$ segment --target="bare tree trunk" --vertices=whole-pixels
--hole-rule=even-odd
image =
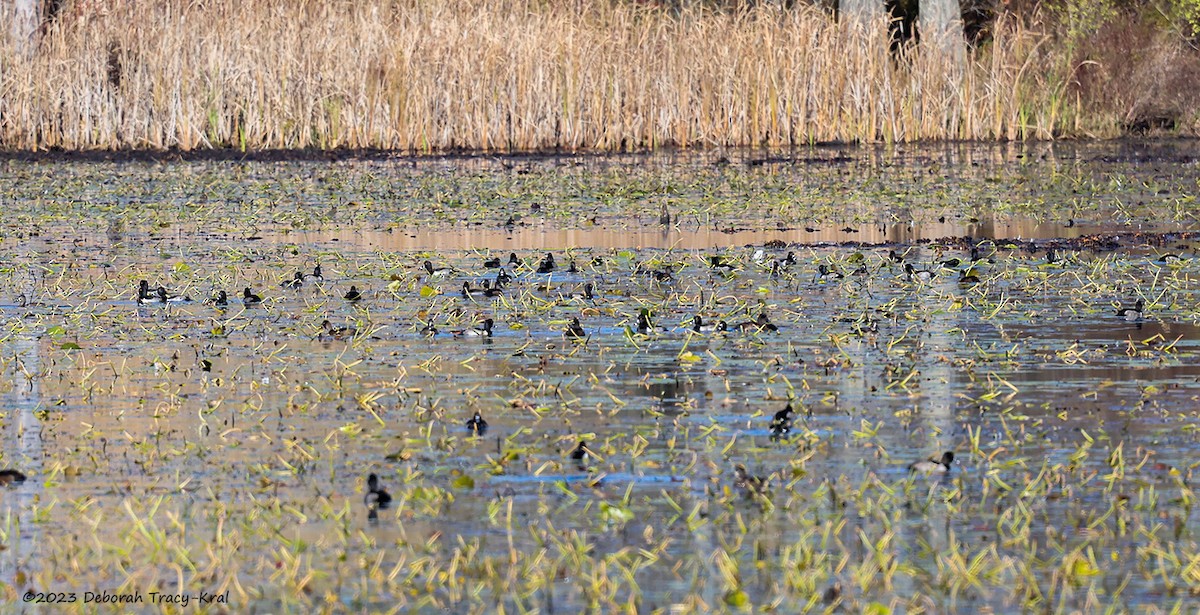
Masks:
[[[839,0],[838,5],[838,10],[840,18],[848,22],[852,20],[864,26],[873,20],[879,18],[885,14],[885,5],[883,0]]]
[[[937,49],[948,56],[957,64],[961,66],[965,58],[966,48],[959,0],[920,0],[919,29],[922,47],[929,49]]]
[[[35,37],[39,21],[38,17],[39,13],[38,8],[39,0],[12,0],[12,7],[0,6],[0,15],[7,13],[12,17],[8,34],[12,37],[14,49],[22,53],[32,53],[35,45]]]

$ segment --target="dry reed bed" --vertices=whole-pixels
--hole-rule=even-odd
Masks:
[[[924,139],[1039,139],[1078,129],[1048,65],[1037,34],[1013,24],[1000,24],[995,43],[968,56],[965,67],[928,50],[899,62],[889,57],[882,21],[864,29],[836,21],[815,8],[784,11],[770,5],[735,14],[693,9],[678,11],[628,3],[523,2],[519,0],[367,0],[351,2],[138,2],[115,0],[103,12],[69,12],[48,28],[32,53],[19,51],[8,38],[0,49],[0,147],[18,149],[167,148],[379,148],[418,151],[464,148],[490,150],[616,149],[666,145],[781,145],[822,140],[909,141]]]

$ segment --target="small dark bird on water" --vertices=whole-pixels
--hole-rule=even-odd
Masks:
[[[1122,307],[1117,310],[1117,315],[1120,316],[1126,320],[1132,321],[1141,319],[1143,317],[1144,301],[1139,298],[1132,307]]]
[[[692,330],[697,333],[718,333],[727,331],[728,327],[726,321],[720,320],[715,324],[705,324],[699,315],[695,315],[693,318]]]
[[[309,277],[319,283],[324,281],[322,270],[320,265],[318,263],[314,268],[313,273]]]
[[[823,602],[826,604],[831,604],[840,599],[842,594],[842,586],[840,582],[835,582],[827,588],[823,595]]]
[[[928,282],[932,279],[934,274],[931,271],[923,269],[915,269],[911,263],[905,263],[905,272],[910,281],[914,279],[924,282]]]
[[[775,413],[770,426],[770,430],[772,438],[778,439],[787,437],[791,433],[793,409],[790,402],[782,409]]]
[[[594,299],[594,283],[588,282],[584,284],[583,291],[572,293],[571,298],[577,299],[592,300]]]
[[[573,317],[570,323],[564,332],[564,336],[570,339],[580,340],[586,337],[586,332],[577,317]]]
[[[778,327],[770,322],[766,314],[761,312],[754,321],[747,321],[739,323],[733,326],[737,330],[745,332],[761,332],[766,331],[773,332],[778,331]]]
[[[250,287],[244,288],[242,301],[244,306],[248,307],[260,305],[263,301],[261,297],[252,293]]]
[[[486,318],[479,327],[462,330],[456,330],[451,332],[454,337],[485,337],[489,338],[493,336],[494,319],[490,318]]]
[[[0,486],[6,486],[15,483],[24,483],[27,479],[26,475],[19,471],[11,469],[6,469],[4,470],[0,470]]]
[[[735,466],[735,485],[743,490],[744,496],[749,499],[756,499],[766,497],[768,490],[768,478],[761,477],[750,475],[744,465],[740,464]]]
[[[950,471],[953,462],[955,457],[953,452],[948,451],[942,454],[941,459],[934,459],[920,460],[911,464],[909,467],[910,472],[929,474],[942,474]]]
[[[297,271],[292,279],[282,282],[280,287],[294,289],[299,289],[303,287],[304,279],[304,273]]]
[[[486,268],[499,268],[501,265],[501,259],[498,257],[490,259],[484,261],[483,266]]]
[[[362,295],[356,286],[352,285],[349,291],[344,294],[343,298],[348,301],[352,302],[356,302],[362,300]]]
[[[368,508],[370,519],[377,519],[377,510],[388,508],[392,500],[391,496],[380,486],[379,479],[376,474],[372,473],[368,476],[367,484],[368,490],[364,496],[364,503]]]
[[[451,268],[443,267],[434,268],[433,264],[427,259],[423,264],[424,269],[425,269],[430,277],[443,277],[449,275],[451,272]]]
[[[467,421],[466,425],[469,430],[478,436],[483,436],[486,432],[488,428],[488,422],[482,417],[480,412],[476,411],[473,417]]]
[[[641,335],[649,335],[654,332],[649,317],[649,313],[646,309],[642,309],[638,315],[636,332]]]
[[[536,270],[540,274],[551,273],[556,267],[555,261],[553,256],[551,253],[547,253],[544,259],[540,263]]]
[[[335,327],[329,320],[325,320],[320,324],[324,332],[319,336],[327,340],[331,339],[339,341],[355,337],[358,333],[357,329],[349,327]]]
[[[843,274],[835,270],[831,270],[826,264],[819,264],[817,276],[814,276],[814,281],[824,283],[832,282],[840,280],[844,278]]]
[[[711,255],[709,258],[709,266],[714,269],[720,269],[727,273],[728,272],[733,270],[734,266],[724,261],[723,257],[720,255]]]
[[[215,306],[222,307],[226,307],[228,304],[228,297],[226,291],[221,290],[216,297],[213,302]]]
[[[580,470],[585,470],[592,460],[594,456],[588,447],[586,441],[580,440],[577,446],[572,452],[570,456],[573,461],[575,461]]]
[[[485,295],[487,289],[483,288],[470,288],[470,281],[464,281],[461,292],[462,297],[468,299],[477,296],[481,296]]]

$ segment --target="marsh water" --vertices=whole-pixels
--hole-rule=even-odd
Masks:
[[[0,163],[4,261],[0,267],[2,463],[29,476],[0,490],[0,583],[11,611],[59,608],[21,602],[26,592],[223,593],[234,606],[159,604],[141,610],[464,612],[790,612],[1171,611],[1200,601],[1200,553],[1191,484],[1200,437],[1200,208],[1200,143],[1121,143],[708,152],[613,156],[166,160],[12,156]],[[370,519],[365,478],[375,472],[394,501]],[[495,257],[513,278],[496,297],[460,292],[496,278]],[[955,451],[950,471],[923,476],[908,465]],[[191,302],[139,302],[140,279]],[[324,276],[287,289],[280,284],[320,264]],[[465,426],[476,411],[490,424],[480,435]],[[772,417],[790,403],[795,412],[781,431]],[[729,331],[694,332],[694,315]],[[495,322],[491,337],[470,335],[488,317]],[[563,335],[574,317],[585,330],[580,340]],[[244,288],[265,298],[261,305],[243,306]],[[590,454],[582,464],[571,456],[582,440]],[[342,298],[352,284],[365,295],[359,302]],[[356,330],[329,335],[321,321]],[[777,330],[747,325],[763,314]],[[548,252],[557,266],[537,272]],[[759,480],[737,480],[737,465]],[[223,289],[229,306],[210,302]]]

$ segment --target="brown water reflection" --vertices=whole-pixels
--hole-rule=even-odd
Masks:
[[[935,222],[831,228],[751,230],[688,229],[686,224],[668,228],[603,226],[579,229],[565,229],[547,225],[527,226],[510,229],[493,229],[477,226],[446,230],[408,226],[385,230],[329,230],[258,233],[264,239],[279,243],[336,244],[391,251],[466,250],[553,250],[573,248],[638,249],[706,249],[783,242],[791,246],[855,243],[872,244],[904,244],[949,238],[1042,240],[1075,238],[1109,232],[1180,232],[1192,229],[1189,225],[1171,224],[1129,226],[1125,225],[1079,224],[1068,226],[1020,218],[973,223]]]

